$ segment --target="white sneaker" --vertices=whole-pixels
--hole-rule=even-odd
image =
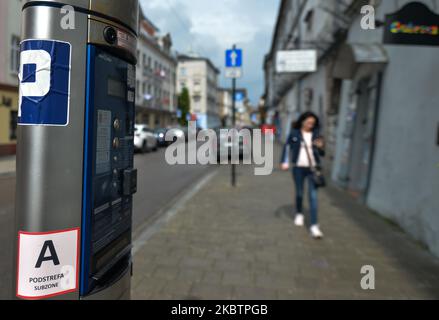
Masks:
[[[294,222],[297,227],[303,227],[305,223],[305,218],[303,214],[297,214],[295,218],[295,222]]]
[[[324,236],[320,229],[321,228],[317,225],[313,225],[315,226],[312,226],[310,230],[311,234],[311,236],[315,239],[322,239]]]

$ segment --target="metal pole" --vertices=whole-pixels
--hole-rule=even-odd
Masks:
[[[235,131],[236,128],[236,78],[233,78],[232,81],[232,126]],[[236,164],[232,163],[232,187],[236,187]],[[233,138],[233,146],[236,139],[235,134],[234,134],[232,140]],[[233,50],[235,50],[237,45],[233,45]]]
[[[236,95],[236,79],[233,79],[232,82],[232,97],[233,95],[232,106],[233,114],[232,123],[233,129],[236,129],[236,103],[235,99]],[[236,185],[236,164],[232,163],[232,186],[235,187]],[[235,141],[236,139],[235,134],[233,138]]]

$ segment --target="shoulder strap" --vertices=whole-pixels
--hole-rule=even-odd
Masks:
[[[309,152],[308,146],[304,138],[303,139],[303,134],[301,135],[302,139],[301,137],[303,143],[304,143],[307,156],[310,166],[311,169],[314,170],[315,170],[315,165],[313,164],[311,156]]]

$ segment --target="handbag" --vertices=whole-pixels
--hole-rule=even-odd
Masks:
[[[304,142],[306,152],[310,166],[311,171],[312,173],[311,178],[315,184],[316,188],[322,188],[326,187],[326,180],[321,168],[314,166],[309,151],[308,146],[304,139],[302,139],[303,144]]]

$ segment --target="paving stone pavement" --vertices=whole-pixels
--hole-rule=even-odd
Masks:
[[[291,175],[277,170],[269,177],[257,177],[253,175],[253,168],[248,166],[239,167],[239,186],[234,189],[230,187],[230,169],[226,166],[218,168],[219,173],[160,230],[139,250],[134,259],[134,275],[132,283],[132,298],[155,300],[161,299],[204,300],[219,299],[224,300],[361,299],[439,299],[439,261],[402,231],[358,203],[344,192],[332,187],[324,189],[319,193],[321,225],[326,237],[321,242],[311,239],[306,228],[298,228],[293,225],[293,188]],[[372,291],[362,290],[360,284],[362,276],[361,269],[365,264],[375,267],[376,289]]]

